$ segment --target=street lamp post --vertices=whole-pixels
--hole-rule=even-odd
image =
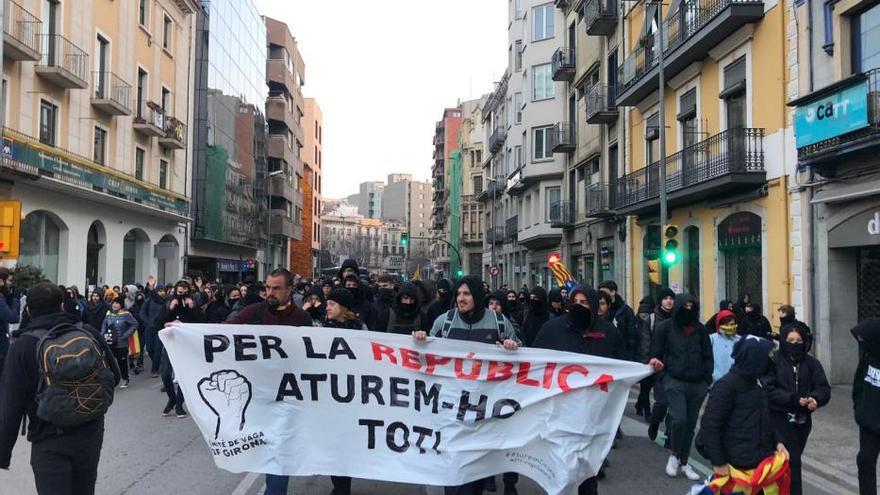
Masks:
[[[667,163],[665,151],[666,145],[665,110],[665,76],[664,71],[665,67],[664,48],[665,34],[662,9],[662,0],[655,0],[657,6],[659,46],[658,48],[659,96],[659,103],[658,107],[659,115],[658,123],[659,127],[659,145],[660,149],[659,174],[660,230],[659,246],[663,246],[663,231],[668,219],[667,199],[666,168]],[[664,270],[661,269],[661,285],[668,286],[668,275],[664,277]]]
[[[492,237],[490,241],[491,258],[490,267],[490,272],[492,279],[492,288],[497,287],[497,274],[495,274],[493,270],[496,265],[495,237],[497,234],[495,218],[496,199],[497,189],[497,178],[487,178],[487,182],[492,185],[492,207],[490,213],[490,217]]]

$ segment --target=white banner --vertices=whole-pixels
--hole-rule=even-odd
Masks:
[[[646,365],[582,355],[526,348],[515,351],[472,342],[436,339],[417,344],[411,337],[362,331],[274,326],[185,324],[159,332],[169,355],[190,412],[209,445],[217,467],[236,473],[251,472],[291,475],[334,475],[426,485],[454,486],[499,473],[517,472],[534,480],[552,495],[570,490],[595,473],[611,447],[625,407],[630,386],[651,373]]]

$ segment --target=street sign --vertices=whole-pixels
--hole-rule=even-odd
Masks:
[[[497,276],[500,272],[499,268],[496,266],[492,266],[490,269],[490,274],[493,276]]]

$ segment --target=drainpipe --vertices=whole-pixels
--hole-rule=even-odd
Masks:
[[[814,78],[813,71],[814,61],[813,48],[814,44],[813,33],[813,7],[812,9],[813,0],[806,0],[807,10],[807,21],[806,28],[808,39],[808,93],[814,92]],[[796,20],[796,11],[794,14]]]

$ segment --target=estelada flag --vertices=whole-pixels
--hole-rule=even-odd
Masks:
[[[741,470],[730,466],[730,476],[714,476],[704,484],[696,486],[687,495],[752,495],[756,493],[762,493],[766,495],[790,495],[790,464],[783,454],[778,452],[764,460],[753,470]]]
[[[136,330],[134,334],[129,338],[129,343],[128,347],[130,356],[135,356],[141,353],[141,348],[139,340],[139,330]]]

